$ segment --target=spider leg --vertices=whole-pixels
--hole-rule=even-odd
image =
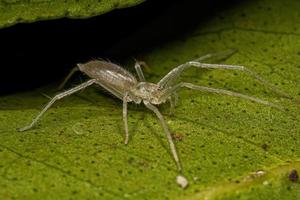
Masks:
[[[234,54],[234,53],[238,51],[234,49],[228,49],[230,50],[214,53],[210,53],[202,56],[192,61],[200,62],[211,58],[222,59],[227,58]]]
[[[161,97],[161,99],[166,99],[175,91],[183,87],[189,88],[195,90],[203,91],[213,93],[224,95],[232,96],[241,98],[255,102],[261,104],[268,106],[273,107],[279,110],[284,111],[283,107],[280,106],[264,100],[254,97],[231,91],[227,90],[214,88],[203,86],[193,85],[195,84],[183,82],[176,85],[165,91],[165,92]]]
[[[141,82],[145,82],[145,78],[143,72],[141,68],[141,64],[144,65],[143,62],[137,61],[135,63],[135,69],[139,78],[139,79]]]
[[[123,118],[125,130],[125,144],[128,144],[129,136],[128,130],[128,126],[127,111],[127,99],[128,93],[126,92],[123,98]]]
[[[290,99],[294,99],[290,95],[282,91],[272,84],[260,76],[255,72],[243,66],[227,65],[209,64],[202,63],[196,62],[190,62],[191,65],[197,67],[203,68],[220,69],[238,70],[244,72],[249,75],[274,92],[281,96]]]
[[[172,70],[159,81],[158,85],[162,86],[163,87],[169,86],[180,76],[183,71],[192,66],[190,65],[188,61],[187,63],[182,64]],[[236,50],[230,49],[231,50],[223,51],[224,52],[211,53],[204,55],[192,61],[195,62],[199,62],[212,58],[222,59],[226,58],[230,56],[236,52]]]
[[[158,85],[165,88],[166,87],[171,85],[180,75],[183,71],[191,67],[195,67],[203,69],[215,69],[234,70],[238,70],[244,72],[261,83],[261,84],[265,86],[277,94],[283,97],[290,99],[295,99],[288,94],[280,90],[272,84],[267,81],[253,71],[243,66],[232,65],[216,64],[212,64],[202,63],[195,61],[191,61],[177,67],[172,70],[164,77],[158,82]]]
[[[169,96],[168,101],[169,99],[170,104],[170,108],[169,115],[173,115],[174,113],[175,104],[174,100],[172,96]]]
[[[172,138],[171,134],[167,125],[162,115],[159,111],[157,107],[146,101],[143,101],[144,105],[149,109],[155,113],[159,120],[164,130],[168,140],[173,157],[177,166],[177,168],[180,174],[182,172],[182,168],[180,163],[176,148]]]
[[[75,72],[79,71],[79,69],[77,66],[73,68],[66,77],[60,85],[59,84],[58,90],[60,90],[64,87],[67,82]]]
[[[173,94],[168,97],[168,99],[170,103],[170,110],[169,115],[173,115],[174,113],[175,107],[177,104],[178,100],[178,96],[177,92],[174,92]]]
[[[18,131],[25,131],[33,127],[36,123],[42,116],[56,101],[65,97],[72,94],[89,86],[96,82],[95,78],[85,82],[77,86],[59,94],[58,94],[50,100],[50,101],[37,116],[33,119],[32,123],[22,128],[19,128]]]
[[[174,106],[176,106],[178,102],[179,97],[177,92],[175,92],[173,93],[174,99]]]
[[[171,134],[167,125],[162,115],[159,111],[157,107],[146,101],[143,101],[144,105],[149,109],[155,113],[159,120],[164,130],[168,140],[172,154],[174,159],[179,173],[176,178],[176,182],[183,188],[187,187],[188,183],[188,181],[182,174],[182,168],[180,162],[175,145],[172,138]]]

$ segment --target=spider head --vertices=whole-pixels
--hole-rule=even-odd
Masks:
[[[147,82],[140,82],[138,85],[131,90],[132,95],[142,100],[146,100],[153,104],[159,104],[163,102],[160,102],[159,98],[161,94],[162,88],[156,84]]]

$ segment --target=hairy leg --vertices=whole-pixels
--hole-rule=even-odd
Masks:
[[[74,93],[87,87],[95,83],[95,79],[92,79],[79,85],[66,91],[59,94],[52,98],[50,101],[36,117],[36,118],[33,119],[32,123],[22,128],[19,128],[18,131],[25,131],[33,127],[36,123],[42,116],[56,101]]]

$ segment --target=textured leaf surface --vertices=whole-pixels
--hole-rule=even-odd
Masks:
[[[180,101],[173,116],[168,116],[169,109],[167,104],[160,107],[173,133],[180,138],[176,143],[184,169],[184,173],[190,181],[190,186],[185,190],[180,189],[175,182],[177,172],[161,127],[154,116],[142,106],[129,105],[129,130],[132,136],[127,147],[123,142],[122,103],[93,87],[59,102],[42,119],[36,128],[23,133],[16,132],[15,128],[28,124],[48,100],[41,93],[51,93],[52,88],[43,88],[37,91],[1,97],[0,102],[0,136],[0,195],[6,199],[14,198],[49,199],[93,199],[97,198],[108,199],[240,199],[300,199],[300,181],[293,182],[288,177],[293,168],[300,171],[300,126],[299,122],[300,106],[271,92],[243,73],[215,70],[200,70],[192,69],[184,74],[183,79],[196,84],[228,89],[260,98],[283,106],[289,110],[285,112],[237,98],[186,90],[180,91]],[[155,82],[175,66],[209,52],[217,52],[229,49],[238,49],[237,53],[222,62],[229,64],[245,65],[258,73],[293,97],[300,98],[300,31],[299,27],[300,13],[300,1],[261,0],[245,3],[222,13],[179,40],[166,44],[162,44],[158,48],[141,55],[150,67],[150,71],[146,72],[146,79]]]
[[[25,22],[32,22],[34,21],[50,19],[66,17],[73,18],[85,18],[93,16],[102,14],[110,11],[116,9],[132,6],[142,2],[144,0],[67,0],[63,1],[59,0],[29,0],[31,1],[23,0],[2,0],[0,3],[0,27],[6,27],[12,25],[16,23]]]

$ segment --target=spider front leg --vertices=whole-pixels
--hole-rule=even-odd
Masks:
[[[169,72],[166,76],[161,79],[158,83],[159,86],[165,88],[169,86],[172,86],[173,84],[183,71],[191,67],[195,67],[203,69],[217,69],[232,70],[236,70],[244,72],[261,83],[263,85],[268,88],[272,91],[281,96],[292,100],[295,99],[288,94],[282,91],[275,86],[264,79],[258,75],[258,74],[251,70],[243,66],[231,65],[215,64],[211,64],[203,63],[196,61],[190,61],[175,68]],[[206,57],[210,57],[212,56],[208,56]]]
[[[181,187],[185,188],[187,186],[188,182],[184,176],[180,174],[182,174],[182,169],[181,165],[177,152],[174,142],[172,138],[171,133],[162,115],[156,106],[153,105],[147,101],[143,101],[144,105],[149,109],[155,113],[159,120],[163,128],[170,146],[171,152],[172,154],[178,170],[179,174],[177,177],[177,183],[181,185]]]
[[[195,90],[208,92],[213,93],[220,94],[237,97],[252,101],[257,103],[272,107],[284,112],[285,111],[283,107],[280,106],[264,100],[254,97],[231,91],[227,90],[214,88],[210,87],[202,86],[195,85],[191,83],[187,83],[183,82],[167,89],[166,89],[163,95],[161,95],[160,100],[163,101],[164,99],[168,99],[170,95],[171,95],[178,90],[183,87]]]
[[[195,62],[192,61],[192,62],[187,63],[189,64],[196,67],[210,69],[215,69],[238,70],[244,72],[249,75],[253,78],[260,82],[261,84],[268,88],[272,91],[281,96],[290,99],[294,99],[293,97],[277,88],[276,86],[270,83],[266,80],[260,76],[255,72],[243,66],[231,65],[214,64],[210,64]]]
[[[159,81],[158,85],[159,85],[162,87],[166,87],[172,85],[173,82],[177,80],[177,79],[181,74],[182,72],[192,66],[188,63],[182,64],[172,70]],[[215,53],[210,53],[202,56],[192,61],[195,62],[201,62],[208,59],[212,58],[221,59],[227,58],[234,54],[237,51],[231,49],[226,51]]]
[[[92,79],[88,81],[68,90],[57,95],[53,98],[51,100],[43,109],[36,117],[36,118],[33,119],[32,123],[22,128],[16,129],[19,131],[25,131],[33,127],[36,123],[42,116],[56,101],[74,93],[87,87],[95,83],[97,81],[94,79]]]

